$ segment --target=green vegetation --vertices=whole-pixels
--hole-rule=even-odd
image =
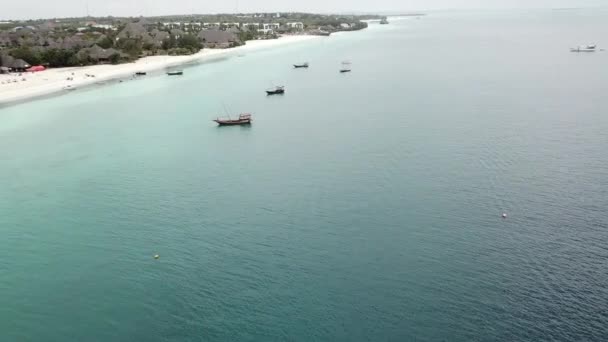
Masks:
[[[76,66],[81,64],[76,55],[76,51],[69,49],[59,49],[53,48],[40,51],[36,51],[28,47],[21,47],[10,50],[9,53],[12,57],[25,60],[32,65],[44,65],[53,67]]]
[[[192,50],[185,48],[174,48],[169,50],[168,49],[168,54],[172,56],[183,55],[189,55],[193,53]]]
[[[39,53],[34,52],[30,47],[23,46],[23,47],[16,48],[9,51],[9,54],[13,57],[17,59],[22,59],[33,65],[42,64],[43,62],[41,57]]]
[[[238,37],[241,42],[244,42],[255,39],[255,35],[252,32],[248,31],[242,31],[238,33]]]
[[[114,43],[112,39],[106,36],[101,39],[97,41],[97,45],[104,49],[108,49],[113,47]]]
[[[178,44],[177,44],[179,48],[188,50],[192,53],[198,52],[202,47],[202,45],[198,38],[195,36],[190,34],[186,34],[180,38]]]
[[[136,58],[143,53],[143,44],[140,39],[130,38],[125,39],[120,39],[115,46],[133,58]]]
[[[197,52],[204,46],[214,48],[222,48],[238,46],[249,40],[277,38],[279,34],[299,34],[303,33],[318,34],[319,30],[330,32],[358,30],[368,26],[361,19],[377,19],[381,16],[362,16],[326,15],[302,13],[257,13],[259,14],[169,16],[149,18],[71,18],[44,20],[14,21],[0,24],[0,52],[25,61],[33,66],[39,64],[55,67],[82,65],[101,63],[120,63],[144,56],[161,54],[176,55],[189,55]],[[219,30],[226,33],[211,32],[208,34],[201,34],[202,30],[214,31]],[[264,28],[262,24],[273,24],[272,29]]]
[[[110,63],[115,64],[119,64],[121,59],[121,57],[119,53],[114,53],[109,57]]]
[[[80,64],[75,51],[66,49],[49,49],[44,51],[41,55],[42,59],[42,63],[37,64],[45,64],[52,67],[75,66]]]

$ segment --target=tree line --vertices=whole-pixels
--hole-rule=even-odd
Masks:
[[[116,40],[111,37],[104,37],[94,43],[103,49],[108,49],[113,48],[127,55],[129,58],[123,58],[120,53],[110,56],[109,63],[117,64],[123,61],[136,59],[143,55],[149,54],[152,55],[157,54],[161,50],[170,55],[185,55],[195,53],[202,49],[202,44],[196,36],[189,34],[185,34],[178,39],[172,35],[162,41],[160,48],[151,43],[145,43],[142,39],[136,38],[127,38]],[[51,67],[66,67],[96,64],[97,60],[86,55],[80,54],[81,46],[73,48],[51,48],[40,46],[21,46],[9,50],[8,54],[17,59],[22,59],[32,65],[43,65]]]

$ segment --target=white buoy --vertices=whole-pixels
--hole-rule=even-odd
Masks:
[[[502,216],[502,218],[507,218],[507,214],[505,213],[503,213]]]
[[[160,256],[157,254],[155,255],[154,256],[155,259],[159,259]]]

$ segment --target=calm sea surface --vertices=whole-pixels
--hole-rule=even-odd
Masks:
[[[344,34],[186,68],[184,77],[153,76],[0,109],[0,341],[605,341],[608,336],[608,51],[579,55],[568,51],[571,46],[592,43],[608,48],[608,11],[563,11],[436,13],[419,20],[393,20],[389,26],[372,25],[367,31]],[[233,112],[253,111],[253,126],[218,128],[210,120],[223,113],[223,103]],[[272,84],[285,84],[286,95],[266,98],[264,90]],[[339,75],[340,61],[352,60],[353,73]],[[309,70],[292,70],[291,63],[309,61]]]

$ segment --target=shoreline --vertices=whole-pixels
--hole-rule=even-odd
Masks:
[[[21,103],[40,98],[44,98],[57,94],[70,92],[65,87],[74,88],[89,86],[94,84],[132,76],[137,72],[153,72],[168,68],[172,68],[192,63],[210,61],[215,59],[257,50],[283,46],[294,43],[318,39],[323,37],[308,35],[284,36],[277,39],[248,41],[245,45],[227,49],[204,49],[194,55],[180,56],[150,56],[139,59],[135,62],[113,65],[109,64],[51,69],[34,73],[22,73],[22,76],[10,75],[0,75],[0,79],[4,84],[0,83],[0,108],[12,104]],[[95,77],[90,77],[86,75],[95,75]],[[11,80],[18,80],[16,83]]]

